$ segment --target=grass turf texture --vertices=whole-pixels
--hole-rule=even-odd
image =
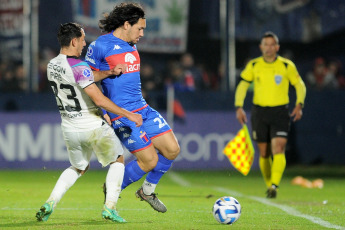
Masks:
[[[164,202],[169,210],[164,214],[156,212],[146,203],[136,198],[134,194],[141,184],[142,180],[131,185],[122,192],[118,204],[119,214],[129,222],[122,224],[106,221],[101,218],[101,211],[103,203],[102,185],[105,179],[107,170],[99,171],[88,171],[64,196],[47,222],[36,222],[35,214],[48,197],[62,171],[0,171],[0,229],[8,228],[15,229],[138,229],[225,229],[229,228],[236,229],[329,229],[317,223],[315,223],[300,215],[306,215],[313,218],[320,218],[332,226],[337,226],[345,229],[345,200],[344,196],[345,186],[345,167],[294,167],[286,170],[276,199],[266,199],[264,182],[259,172],[252,171],[245,177],[236,171],[231,170],[227,171],[169,172],[164,176],[156,190],[160,199]],[[221,196],[234,196],[242,205],[242,214],[239,220],[231,226],[219,224],[214,218],[211,211],[214,201]],[[290,180],[298,174],[309,179],[323,178],[325,185],[323,189],[309,189],[291,185]],[[297,210],[299,216],[289,215]],[[176,183],[176,175],[179,179],[180,183]],[[286,208],[283,210],[274,205]],[[322,203],[327,199],[327,204]]]

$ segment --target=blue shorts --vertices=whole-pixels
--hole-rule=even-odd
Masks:
[[[154,138],[171,131],[170,127],[163,117],[155,110],[149,106],[148,106],[143,109],[135,112],[142,115],[143,123],[141,127],[136,127],[134,122],[131,121],[124,117],[122,117],[112,122],[112,126],[114,129],[116,134],[120,140],[129,151],[133,153],[140,151],[152,145],[151,140]]]

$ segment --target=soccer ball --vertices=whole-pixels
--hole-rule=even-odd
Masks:
[[[218,222],[222,224],[232,224],[237,221],[240,217],[241,213],[241,206],[239,202],[233,197],[227,196],[225,196],[220,198],[214,203],[212,213],[213,211],[213,215]]]

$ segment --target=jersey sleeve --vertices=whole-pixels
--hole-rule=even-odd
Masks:
[[[291,84],[294,85],[300,81],[301,79],[301,78],[294,63],[290,62],[289,61],[288,70],[288,78]]]
[[[73,65],[72,68],[74,75],[75,80],[78,85],[82,88],[85,88],[93,83],[94,83],[94,76],[92,70],[91,70],[89,65],[85,62],[80,62],[80,63]]]
[[[90,43],[85,57],[85,61],[91,68],[92,69],[98,71],[100,70],[100,66],[102,59],[102,47],[98,45],[97,41],[93,41],[95,42]]]
[[[305,105],[304,104],[304,103],[306,95],[306,88],[304,83],[298,72],[296,67],[294,63],[293,62],[289,62],[288,71],[288,77],[291,84],[295,87],[296,91],[297,98],[296,101],[296,105],[299,104]]]
[[[241,73],[241,78],[246,81],[248,82],[252,82],[254,80],[253,69],[253,63],[252,61],[248,63],[245,68]]]

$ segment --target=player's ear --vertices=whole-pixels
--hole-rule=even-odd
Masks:
[[[129,29],[130,25],[131,24],[127,21],[126,20],[124,24],[124,28],[125,30]]]
[[[260,51],[262,52],[263,51],[262,47],[263,47],[261,43],[260,42],[259,47]]]
[[[73,38],[71,41],[71,45],[72,47],[76,47],[77,45],[77,38]]]
[[[278,43],[276,46],[276,52],[278,52],[280,48],[280,45]]]

